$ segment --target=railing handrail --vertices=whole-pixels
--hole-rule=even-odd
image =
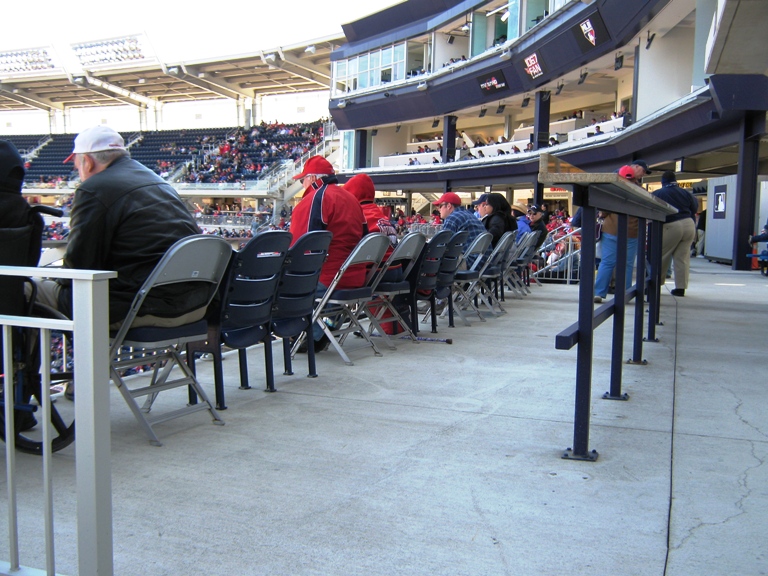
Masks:
[[[78,573],[111,576],[113,572],[113,553],[110,406],[108,331],[108,281],[117,276],[116,272],[44,267],[0,266],[0,276],[42,277],[73,280],[73,320],[46,319],[29,316],[0,315],[0,324],[6,334],[10,334],[10,326],[40,328],[46,335],[50,329],[71,330],[74,334],[74,369],[77,374],[78,400],[75,404],[75,418],[77,425],[75,458],[77,514]],[[38,573],[20,566],[16,501],[17,487],[24,485],[16,480],[15,450],[11,444],[6,447],[6,474],[8,494],[9,562],[0,562],[11,573]],[[53,540],[53,499],[51,490],[45,490],[46,544],[46,574],[56,573]],[[42,456],[44,476],[50,479],[53,468],[51,450],[45,449]],[[6,438],[13,438],[12,426],[13,406],[9,401],[5,407]],[[43,389],[42,414],[46,422],[50,416],[50,395]],[[3,355],[9,357],[12,338],[8,337],[3,341]]]

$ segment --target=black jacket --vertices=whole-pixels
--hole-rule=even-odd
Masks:
[[[118,271],[118,278],[110,280],[109,289],[110,324],[125,317],[138,290],[169,247],[181,238],[200,233],[197,225],[174,189],[152,171],[127,156],[116,160],[104,170],[81,183],[75,193],[71,214],[69,240],[64,263],[68,268]],[[200,283],[164,287],[153,291],[143,304],[141,315],[150,314],[163,317],[177,317],[206,305],[208,289]]]
[[[493,212],[482,220],[487,231],[493,235],[491,244],[494,248],[505,232],[509,231],[513,232],[517,230],[517,221],[511,217],[505,218],[503,213]]]
[[[664,186],[651,194],[664,201],[678,209],[678,213],[666,216],[665,223],[668,223],[689,218],[694,219],[698,209],[698,200],[688,191],[673,183]]]

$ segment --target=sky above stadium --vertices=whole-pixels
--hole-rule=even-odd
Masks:
[[[324,2],[316,0],[258,0],[251,2],[193,2],[177,0],[133,0],[123,3],[110,3],[103,0],[77,0],[70,2],[43,0],[35,3],[5,2],[2,9],[3,30],[0,36],[0,51],[31,48],[53,45],[59,50],[68,50],[71,43],[108,39],[130,34],[146,33],[160,60],[165,62],[197,60],[246,53],[299,43],[339,33],[342,25],[399,3],[404,0],[333,0]]]

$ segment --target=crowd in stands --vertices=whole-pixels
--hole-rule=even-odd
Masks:
[[[275,162],[287,160],[296,161],[321,141],[323,137],[323,122],[289,125],[277,122],[268,124],[263,123],[250,129],[241,129],[223,141],[212,145],[213,149],[202,157],[186,175],[185,180],[192,183],[232,183],[255,178]],[[211,143],[201,141],[202,145]]]

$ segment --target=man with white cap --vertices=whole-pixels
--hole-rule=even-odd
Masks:
[[[149,169],[130,158],[121,135],[109,127],[101,125],[82,131],[75,140],[73,153],[64,162],[73,160],[81,180],[75,193],[71,212],[69,240],[63,266],[70,268],[118,271],[118,277],[109,283],[109,322],[114,329],[126,315],[134,296],[165,252],[179,239],[199,233],[199,229],[174,188]],[[176,326],[198,320],[205,315],[206,288],[181,284],[157,289],[145,301],[134,326]],[[39,282],[38,299],[72,317],[71,284],[65,280]]]

